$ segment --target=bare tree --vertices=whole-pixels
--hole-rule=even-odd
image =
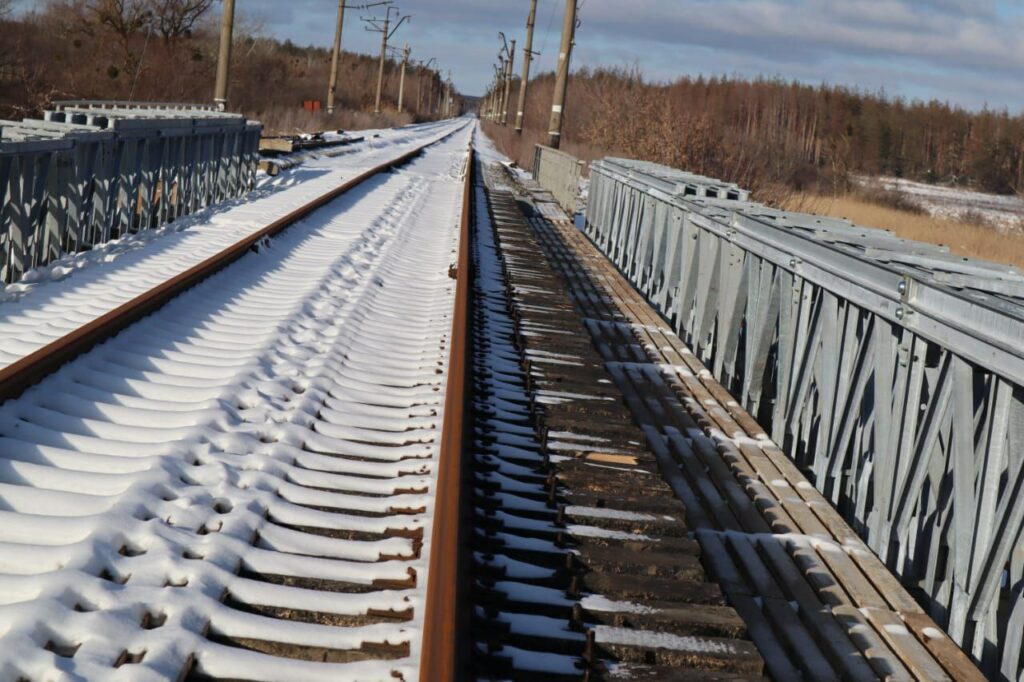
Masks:
[[[110,29],[125,43],[149,24],[152,16],[151,8],[146,0],[90,0],[86,7],[92,21]]]
[[[212,6],[214,0],[149,0],[148,4],[152,14],[152,18],[155,30],[169,43],[173,42],[179,38],[189,36],[199,21]]]
[[[0,0],[0,19],[4,18],[11,13],[12,9],[13,0]]]

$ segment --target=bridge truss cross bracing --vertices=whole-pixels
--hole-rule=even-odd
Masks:
[[[1024,629],[1024,502],[1024,275],[1014,268],[953,256],[946,248],[899,239],[891,233],[825,217],[779,211],[748,201],[748,193],[736,186],[657,165],[608,158],[592,165],[586,233],[675,328],[713,373],[761,423],[953,637],[993,676],[1019,680]]]
[[[17,282],[26,270],[50,263],[65,254],[86,250],[97,244],[143,230],[157,228],[181,216],[249,191],[254,183],[261,126],[239,115],[220,112],[201,105],[147,104],[116,102],[60,102],[40,120],[0,121],[0,283]]]

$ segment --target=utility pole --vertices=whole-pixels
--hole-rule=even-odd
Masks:
[[[502,113],[501,124],[507,127],[508,119],[508,107],[510,99],[516,42],[513,38],[510,49],[506,46],[508,53],[508,57],[506,65],[506,71],[504,89],[502,96]]]
[[[431,63],[436,63],[436,58],[432,58],[425,62],[421,62],[419,69],[420,73],[417,79],[418,86],[417,93],[417,114],[423,111],[423,90],[424,70],[428,76],[430,72],[429,69]],[[428,94],[427,102],[429,107],[430,99],[430,95]]]
[[[502,86],[502,82],[504,75],[503,66],[496,75],[494,89],[491,96],[491,112],[490,117],[492,121],[497,122],[500,120],[500,94]]]
[[[505,71],[503,57],[499,54],[499,66],[494,66],[495,74],[495,80],[490,96],[489,117],[492,122],[500,122],[501,96]]]
[[[408,15],[404,16],[390,29],[391,11],[401,14],[399,9],[389,5],[382,26],[381,20],[374,18],[363,18],[369,25],[365,29],[372,32],[380,32],[382,36],[378,77],[374,113],[378,115],[381,111],[381,104],[383,83],[388,41],[405,21],[412,18]]]
[[[345,8],[346,10],[345,0],[339,0],[337,13],[335,37],[333,45],[332,58],[327,99],[327,114],[334,114],[334,108],[338,67],[342,37]]]
[[[227,107],[228,79],[230,66],[235,0],[223,0],[223,7],[217,72],[215,90],[214,101],[220,110],[224,111]]]
[[[563,124],[563,114],[565,103],[569,72],[570,60],[573,44],[576,24],[577,0],[566,0],[561,46],[556,74],[556,81],[549,126],[549,146],[558,150],[560,146]]]
[[[384,21],[383,30],[381,31],[382,39],[377,87],[376,91],[375,106],[374,114],[379,114],[381,111],[381,103],[387,44],[390,16],[390,7],[389,7]]]
[[[451,88],[452,84],[451,79],[451,72],[449,69],[448,75],[448,79],[446,84],[445,99],[445,118],[450,118],[452,109]]]
[[[524,121],[524,115],[528,85],[531,62],[534,55],[532,50],[534,29],[536,17],[537,0],[531,0],[531,6],[527,23],[527,35],[526,42],[523,53],[523,65],[519,96],[515,124],[515,132],[521,135]]]
[[[338,7],[335,36],[333,45],[331,66],[327,99],[327,114],[334,114],[338,70],[341,48],[345,9],[365,9],[376,6],[390,4],[392,0],[388,0],[364,5],[346,5],[345,0],[339,0]]]
[[[501,94],[504,89],[504,82],[507,70],[505,58],[503,52],[499,51],[498,59],[499,61],[497,81],[497,86],[495,92],[495,114],[494,121],[500,124],[501,110]]]
[[[436,76],[433,72],[428,72],[428,90],[427,101],[428,115],[433,116],[434,114],[434,101],[433,97],[435,80]]]
[[[403,110],[404,94],[404,89],[406,70],[410,53],[410,48],[407,42],[402,54],[401,72],[400,81],[398,103],[398,110],[401,114]]]

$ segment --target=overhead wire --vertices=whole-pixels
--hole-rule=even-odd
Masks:
[[[542,58],[546,55],[546,48],[550,34],[557,5],[557,0],[553,0],[551,4],[551,9],[549,16],[548,24],[544,35],[544,39],[539,53]]]

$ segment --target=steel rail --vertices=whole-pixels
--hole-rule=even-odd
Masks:
[[[449,682],[463,678],[466,649],[458,639],[466,625],[464,572],[468,563],[468,540],[465,529],[463,444],[468,426],[466,406],[470,385],[470,334],[468,329],[470,317],[470,290],[472,286],[471,239],[474,157],[471,143],[464,175],[464,190],[457,264],[453,275],[457,279],[439,460],[424,617],[420,672],[420,680],[435,682]]]
[[[276,235],[294,223],[378,174],[403,165],[419,155],[427,148],[457,133],[461,127],[439,139],[434,139],[407,152],[367,170],[258,230],[192,267],[128,301],[114,309],[0,370],[0,402],[18,397],[28,388],[64,364],[159,308],[181,293],[240,258],[261,240]]]

